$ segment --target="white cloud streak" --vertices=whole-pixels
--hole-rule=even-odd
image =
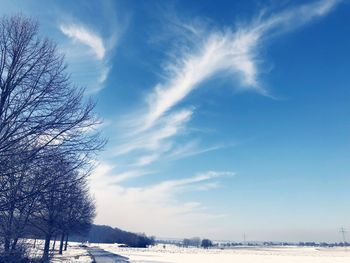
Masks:
[[[72,39],[80,42],[83,44],[88,46],[92,50],[95,55],[97,59],[101,60],[105,58],[106,50],[102,38],[95,33],[82,26],[73,24],[69,24],[71,25],[60,25],[60,28],[61,32],[67,36]]]
[[[181,145],[177,147],[174,147],[167,157],[168,159],[175,160],[184,158],[213,151],[218,150],[225,148],[232,147],[235,145],[233,144],[219,144],[205,147],[201,146],[200,145],[200,141],[195,139]]]
[[[105,162],[96,162],[96,168],[94,171],[93,181],[95,186],[104,185],[116,186],[118,184],[129,179],[135,178],[141,176],[152,173],[151,171],[139,169],[133,169],[122,172],[115,172],[113,171],[117,168],[115,166]],[[99,180],[102,179],[102,181]]]
[[[165,147],[164,142],[168,139],[176,135],[180,132],[184,130],[184,126],[190,119],[193,113],[193,111],[189,109],[185,109],[174,113],[168,116],[159,122],[158,126],[154,127],[154,129],[148,131],[134,136],[130,142],[118,146],[115,152],[116,155],[124,154],[129,153],[136,150],[156,150]]]
[[[258,61],[262,60],[259,56],[259,51],[263,42],[275,35],[291,30],[327,13],[340,1],[334,0],[324,0],[301,6],[268,16],[259,16],[249,24],[237,26],[235,30],[227,29],[221,31],[217,30],[210,30],[203,28],[197,29],[192,25],[182,25],[191,35],[184,38],[189,39],[187,51],[175,55],[173,60],[166,63],[165,70],[169,73],[166,82],[158,83],[153,90],[147,97],[148,108],[145,114],[138,114],[136,118],[131,118],[131,123],[138,123],[137,127],[131,127],[134,131],[131,136],[126,139],[127,143],[123,143],[115,148],[113,154],[117,156],[131,155],[134,159],[134,166],[142,167],[150,165],[161,159],[174,160],[224,148],[218,144],[200,148],[193,140],[179,144],[177,137],[188,132],[187,126],[194,114],[194,108],[179,109],[174,107],[182,101],[190,93],[208,79],[223,72],[236,77],[243,88],[256,90],[264,94],[268,94],[259,81],[259,74]]]
[[[259,70],[257,65],[259,48],[263,40],[274,34],[283,32],[303,25],[318,17],[322,16],[328,13],[339,1],[335,0],[325,0],[305,5],[282,12],[264,19],[261,17],[250,24],[246,26],[240,27],[235,31],[228,29],[221,31],[204,31],[198,39],[197,33],[194,47],[190,52],[178,53],[176,62],[169,62],[166,69],[170,71],[170,76],[166,82],[157,84],[152,92],[147,99],[149,110],[143,121],[143,128],[147,129],[155,124],[157,120],[181,101],[191,92],[204,82],[220,72],[226,72],[239,78],[242,87],[259,90],[260,92],[266,93],[258,81]],[[203,32],[203,30],[198,30],[195,32]]]
[[[202,203],[196,200],[181,202],[177,201],[177,196],[186,192],[201,191],[207,191],[215,189],[213,180],[223,180],[224,178],[234,176],[233,172],[208,171],[194,176],[181,179],[164,181],[152,185],[141,187],[123,187],[119,185],[111,183],[111,177],[105,164],[104,167],[98,169],[92,176],[91,185],[97,202],[98,216],[96,220],[99,223],[108,224],[126,228],[133,231],[145,231],[150,234],[163,235],[178,235],[179,233],[170,233],[169,229],[174,227],[184,235],[194,234],[199,234],[198,224],[206,225],[215,218],[218,219],[225,215],[210,213]],[[142,217],[142,227],[139,225],[139,217]],[[157,221],[156,225],[153,223]]]
[[[232,172],[208,171],[209,172],[202,173],[192,177],[183,179],[171,180],[160,183],[154,186],[149,188],[148,191],[153,192],[161,192],[168,193],[171,191],[178,190],[184,187],[195,184],[210,180],[216,178],[226,176],[233,176],[236,174]]]
[[[138,155],[135,162],[132,164],[135,166],[147,166],[154,163],[160,159],[175,160],[208,152],[232,146],[233,145],[214,145],[201,148],[199,139],[190,140],[189,142],[176,143],[176,138],[182,135],[186,135],[188,131],[187,129],[187,125],[193,114],[193,109],[185,109],[183,110],[174,111],[161,119],[152,129],[131,135],[131,137],[123,138],[127,142],[117,146],[112,153],[115,156]]]
[[[85,87],[87,93],[95,93],[99,91],[104,87],[104,83],[108,77],[111,67],[110,58],[117,43],[117,38],[116,33],[110,33],[106,39],[86,26],[81,24],[73,23],[63,23],[59,25],[59,29],[66,38],[62,42],[60,47],[67,58],[69,70],[72,72],[72,80]]]

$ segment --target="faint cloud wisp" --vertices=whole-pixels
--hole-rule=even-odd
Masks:
[[[91,49],[95,54],[97,58],[97,59],[102,60],[104,57],[106,52],[103,41],[99,36],[85,28],[77,25],[72,24],[70,25],[62,25],[60,26],[60,30],[67,36],[86,45],[90,47]]]
[[[69,39],[60,46],[68,59],[70,68],[73,73],[72,75],[73,79],[77,79],[87,87],[87,93],[95,93],[99,91],[104,87],[104,83],[108,76],[111,66],[107,54],[110,54],[116,43],[112,45],[107,45],[106,42],[111,43],[108,40],[103,38],[98,34],[86,26],[74,23],[64,23],[59,26],[60,31]]]

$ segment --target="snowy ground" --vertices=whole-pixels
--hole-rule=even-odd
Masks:
[[[325,263],[350,263],[350,249],[338,248],[325,248],[303,247],[245,247],[221,250],[219,249],[211,249],[207,250],[196,248],[180,248],[175,246],[167,245],[165,249],[160,245],[146,249],[120,248],[112,244],[92,244],[89,246],[97,246],[107,251],[129,258],[130,263],[194,263],[198,262],[205,263],[230,263],[234,262],[241,263]]]
[[[152,263],[194,263],[198,262],[205,263],[230,263],[234,262],[241,263],[332,263],[346,263],[350,262],[350,249],[340,248],[291,247],[238,247],[224,250],[216,249],[182,248],[168,244],[164,249],[163,245],[158,245],[147,249],[127,248],[119,247],[115,244],[90,244],[89,248],[99,248],[126,258],[123,260],[115,260],[109,259],[108,262]],[[80,247],[79,243],[70,242],[68,249],[63,255],[59,255],[57,250],[59,245],[57,241],[55,254],[51,261],[52,263],[92,263],[92,259],[89,254],[86,248]],[[32,257],[40,257],[42,254],[43,241],[37,239],[36,248],[33,248],[33,240],[26,240],[27,246]],[[106,263],[100,262],[97,259],[97,263]]]
[[[92,258],[84,247],[80,247],[80,243],[70,242],[69,243],[67,251],[64,251],[62,256],[58,254],[59,243],[60,242],[56,241],[55,252],[50,251],[51,255],[53,256],[50,262],[55,263],[92,263]],[[34,246],[34,240],[28,239],[24,241],[26,245],[27,250],[31,258],[41,258],[43,252],[44,240],[37,240],[35,244],[35,249]],[[50,248],[51,250],[54,241],[51,241]]]
[[[71,243],[68,248],[67,251],[64,251],[63,255],[59,255],[56,250],[56,252],[54,256],[50,262],[55,263],[91,263],[92,259],[85,248],[80,247],[78,243]]]

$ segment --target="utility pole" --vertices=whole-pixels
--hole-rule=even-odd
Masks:
[[[243,236],[244,244],[246,244],[246,234],[244,232]]]
[[[339,232],[342,234],[342,237],[344,245],[345,247],[346,241],[346,236],[345,236],[347,232],[345,228],[343,227],[341,227]]]

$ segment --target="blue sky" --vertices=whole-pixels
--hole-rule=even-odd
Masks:
[[[95,223],[106,224],[162,237],[185,237],[196,236],[241,241],[245,232],[248,240],[325,241],[340,241],[339,227],[350,227],[349,193],[350,179],[350,88],[350,29],[349,2],[332,0],[310,1],[222,1],[1,1],[2,7],[0,13],[8,15],[21,12],[38,20],[41,26],[40,33],[57,42],[59,51],[64,52],[73,84],[86,87],[87,95],[97,100],[96,111],[105,122],[98,128],[110,139],[105,150],[96,161],[96,169],[91,178],[91,188],[96,199],[98,215]]]

